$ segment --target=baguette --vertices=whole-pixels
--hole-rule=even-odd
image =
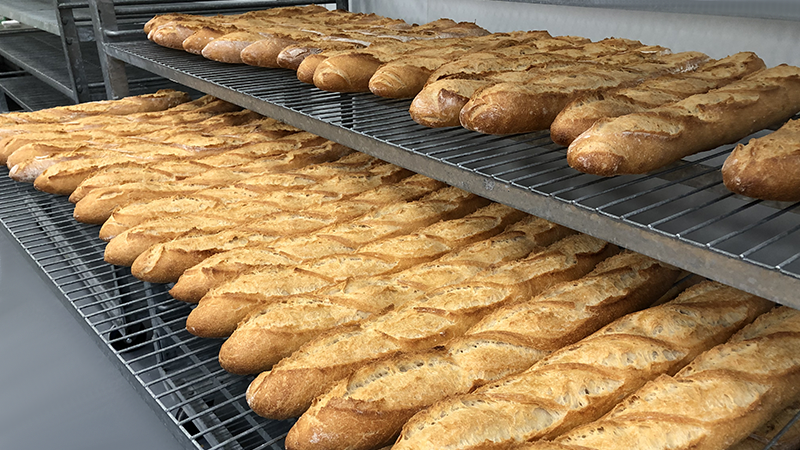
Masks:
[[[446,220],[466,215],[487,204],[486,200],[455,188],[445,188],[412,202],[396,202],[351,221],[330,226],[307,235],[282,238],[269,244],[269,251],[279,254],[281,259],[292,259],[294,265],[329,255],[351,253],[359,247],[376,240],[409,233],[417,228],[429,225],[439,220]],[[235,316],[234,325],[262,301],[268,301],[275,296],[307,292],[310,286],[299,283],[274,279],[274,273],[284,273],[279,265],[264,265],[249,273],[243,274],[209,292],[201,301],[223,310],[232,309],[229,313]],[[161,267],[159,259],[160,253],[150,251],[137,258],[131,270],[138,277],[151,276],[145,271],[170,270],[172,266]],[[187,327],[196,325],[187,322]],[[205,305],[204,310],[212,309]],[[227,308],[226,304],[236,306]]]
[[[429,56],[415,55],[404,56],[381,66],[369,80],[369,89],[373,94],[389,98],[412,98],[420,92],[434,71],[449,62],[469,54],[517,45],[535,45],[536,41],[543,40],[551,40],[550,34],[545,31],[531,31],[529,32],[503,33],[496,33],[486,36],[461,40],[460,44],[436,55]]]
[[[469,394],[442,401],[419,413],[406,423],[395,446],[398,450],[433,446],[453,448],[506,448],[522,442],[558,436],[582,424],[595,420],[607,412],[623,398],[663,373],[675,373],[702,352],[725,341],[736,332],[773,306],[771,302],[716,283],[704,282],[688,289],[673,301],[623,317],[575,344],[567,346],[543,359],[524,372],[486,385]]]
[[[568,236],[544,250],[526,258],[485,270],[466,282],[430,292],[423,298],[344,332],[324,335],[310,342],[253,381],[247,391],[248,404],[257,414],[271,418],[285,418],[299,415],[307,409],[315,397],[329,390],[337,382],[368,362],[402,352],[429,349],[461,335],[484,315],[498,307],[538,293],[556,283],[577,278],[591,271],[596,264],[616,251],[615,246],[584,235]],[[308,386],[302,390],[294,387]]]
[[[594,67],[601,62],[623,64],[645,57],[653,58],[659,56],[664,52],[662,48],[647,47],[636,41],[617,39],[608,39],[593,43],[567,36],[543,40],[490,52],[481,52],[444,65],[431,74],[425,86],[413,100],[410,110],[413,119],[424,126],[435,127],[460,126],[459,113],[476,91],[500,82],[535,80],[546,77],[548,73],[570,68],[581,70]],[[613,55],[625,55],[622,61],[614,60]]]
[[[263,173],[289,170],[345,154],[351,150],[307,133],[299,133],[289,138],[266,142],[241,148],[224,154],[202,158],[203,163],[219,167],[229,167],[251,161],[259,157],[264,158],[258,163]],[[95,224],[103,224],[116,209],[134,203],[177,195],[190,195],[198,190],[213,187],[213,185],[192,183],[184,179],[180,184],[156,185],[145,183],[132,183],[95,189],[77,202],[73,214],[74,218],[80,222]]]
[[[273,226],[277,231],[294,228],[312,231],[347,222],[396,202],[404,202],[413,201],[444,187],[443,183],[421,175],[413,175],[393,185],[381,186],[345,201],[331,203],[323,201],[316,207],[310,208],[301,213],[292,212],[276,215],[270,218]],[[173,297],[185,301],[195,303],[211,289],[231,280],[237,276],[255,270],[260,266],[273,264],[269,249],[256,249],[244,248],[229,251],[211,257],[196,266],[186,270],[171,291]],[[170,247],[185,247],[186,251],[196,251],[204,246],[201,238],[186,242],[174,241]],[[212,238],[212,249],[215,245],[216,238]],[[253,235],[258,236],[258,232],[254,230]]]
[[[345,259],[340,255],[334,255],[288,269],[286,277],[311,276],[309,284],[326,287],[331,284],[344,282],[349,279],[373,277],[385,277],[434,260],[467,246],[487,239],[500,232],[512,223],[521,220],[524,214],[510,207],[494,203],[464,217],[436,223],[411,234],[385,239],[363,246]],[[285,347],[295,347],[275,354],[268,351],[276,346],[258,344],[271,341],[273,327],[266,332],[256,321],[244,319],[220,351],[220,362],[223,368],[232,373],[256,373],[268,368],[282,357],[287,356],[297,347],[300,340],[307,339],[308,328],[299,340],[292,335],[291,343]],[[267,305],[262,305],[250,314],[258,315],[262,323],[269,323],[269,317],[264,317],[263,311]],[[285,326],[280,329],[282,335],[290,335],[290,327]],[[281,299],[281,303],[297,299],[297,295],[293,298]],[[313,328],[318,329],[322,323],[316,321]],[[317,281],[316,277],[323,278],[323,282]]]
[[[556,117],[550,128],[553,141],[561,145],[567,146],[579,135],[600,119],[620,116],[643,111],[684,99],[692,95],[706,92],[738,80],[765,67],[764,62],[752,52],[742,52],[701,66],[698,70],[676,74],[671,74],[648,80],[634,87],[603,93],[592,93],[572,101]]]
[[[406,233],[414,228],[445,217],[457,217],[485,204],[484,199],[444,192],[440,194],[433,193],[408,205],[396,205],[388,207],[388,212],[398,215],[391,219],[381,216],[382,211],[375,211],[349,223],[338,223],[322,228],[314,229],[312,233],[294,235],[283,232],[285,223],[271,218],[257,223],[252,227],[246,226],[211,236],[191,236],[183,239],[155,245],[137,257],[131,267],[133,275],[145,281],[165,283],[177,281],[184,271],[212,256],[232,249],[267,245],[290,256],[299,262],[340,252],[350,252],[358,246],[377,238]],[[264,296],[268,290],[266,280],[253,282],[248,289],[261,283]],[[284,292],[275,285],[271,292]],[[262,273],[264,278],[271,278],[270,274]],[[258,278],[256,274],[247,274],[242,277],[252,276]],[[294,286],[300,290],[309,287]],[[278,232],[270,236],[271,230]],[[271,273],[271,269],[263,268]]]
[[[735,142],[763,128],[785,121],[800,110],[800,68],[786,65],[780,65],[756,73],[742,80],[704,94],[693,95],[684,100],[647,111],[598,122],[576,139],[569,147],[567,159],[570,166],[582,172],[604,176],[645,173],[695,153],[712,149],[723,144]]]
[[[56,107],[30,112],[14,112],[3,114],[0,124],[4,126],[8,125],[38,123],[61,123],[89,116],[106,115],[126,115],[145,112],[162,111],[190,101],[189,93],[168,89],[164,89],[152,94],[131,96],[116,100],[99,101]]]
[[[273,155],[265,153],[262,158],[250,161],[246,158],[240,165],[214,169],[210,167],[203,173],[190,176],[195,167],[181,173],[177,171],[174,164],[157,164],[149,167],[156,172],[163,170],[189,184],[201,183],[207,187],[191,194],[193,199],[204,199],[208,201],[187,205],[185,196],[158,198],[158,191],[153,190],[154,198],[147,202],[135,203],[124,206],[119,205],[103,224],[99,234],[100,238],[107,241],[133,226],[167,215],[200,213],[215,205],[223,206],[238,203],[254,201],[260,192],[241,187],[232,186],[226,187],[225,179],[243,179],[269,173],[287,173],[315,164],[323,164],[352,154],[350,149],[328,141],[325,145],[308,148],[294,149]],[[131,173],[132,183],[140,182],[142,174],[148,173],[134,168]],[[201,163],[217,164],[207,158],[195,161],[201,168]],[[291,202],[274,209],[288,209],[297,202]],[[91,189],[91,178],[81,184],[88,184]],[[110,186],[98,186],[93,189],[108,188]],[[271,150],[278,150],[277,146]],[[209,174],[216,175],[209,178]]]
[[[242,227],[261,231],[265,226],[273,231],[273,236],[292,235],[305,231],[292,228],[281,230],[271,226],[272,216],[282,211],[301,210],[308,206],[314,206],[320,197],[328,201],[347,199],[377,186],[395,183],[411,175],[411,172],[357,152],[334,163],[315,165],[293,173],[272,174],[252,177],[239,182],[235,186],[246,191],[260,193],[246,202],[231,202],[216,208],[206,209],[198,214],[183,215],[179,217],[169,216],[144,222],[121,233],[109,241],[105,251],[106,262],[117,265],[131,265],[140,254],[147,252],[150,247],[182,237],[215,234],[230,228]],[[212,222],[222,220],[219,226],[212,224],[210,228],[202,227],[205,220]],[[172,265],[176,271],[182,272],[181,268],[187,264]],[[293,198],[302,200],[293,204],[285,200]],[[265,236],[271,233],[265,230]]]
[[[646,79],[667,73],[681,72],[694,69],[709,57],[699,52],[685,52],[651,59],[646,55],[642,55],[642,62],[621,66],[612,64],[581,67],[577,70],[550,71],[523,81],[502,82],[486,87],[475,93],[460,111],[460,122],[465,128],[487,134],[514,134],[548,129],[557,115],[569,102],[582,95],[589,93],[637,84]],[[614,59],[609,57],[608,62],[612,63]]]
[[[370,79],[381,65],[396,59],[403,55],[431,53],[432,54],[447,52],[453,46],[466,42],[469,48],[470,37],[478,37],[488,34],[485,30],[471,23],[460,23],[451,27],[436,29],[435,34],[436,39],[419,39],[409,42],[402,42],[395,44],[374,45],[361,50],[348,51],[326,58],[317,65],[313,77],[314,85],[322,90],[337,92],[369,92],[369,83]],[[482,40],[479,45],[486,41]]]
[[[726,187],[733,192],[750,197],[766,200],[787,201],[796,201],[800,200],[800,142],[800,119],[789,121],[776,131],[760,138],[750,140],[747,145],[739,144],[727,158],[722,167],[723,180]]]
[[[800,312],[787,307],[781,307],[761,317],[726,343],[719,345],[698,357],[675,376],[663,375],[649,383],[627,398],[601,419],[573,430],[557,439],[558,443],[568,448],[596,449],[634,446],[649,449],[674,449],[723,450],[738,442],[793,402],[800,393],[800,363],[795,350],[800,341]]]
[[[410,268],[395,274],[352,279],[310,295],[293,296],[285,302],[290,314],[299,307],[301,319],[307,311],[303,308],[306,304],[320,315],[302,323],[303,330],[294,329],[291,333],[295,342],[306,341],[338,326],[337,316],[357,319],[375,315],[419,298],[431,290],[465,281],[490,266],[518,259],[575,232],[536,217],[529,217],[513,225],[509,229],[497,236],[444,256],[435,261]],[[204,337],[225,337],[231,335],[241,318],[237,315],[228,319],[230,309],[223,304],[219,306],[209,297],[191,313],[187,322],[187,329],[193,334]],[[253,344],[253,353],[236,356],[233,345],[228,347],[227,360],[253,358],[272,358],[270,348],[274,348],[276,353],[291,352],[291,341],[258,341]],[[271,302],[254,308],[250,322],[255,326],[264,326],[271,310],[280,311],[281,303]],[[249,264],[239,263],[247,270],[251,270]]]
[[[627,252],[612,257],[598,265],[591,273],[575,281],[556,285],[529,300],[501,308],[485,317],[465,333],[442,348],[420,353],[402,354],[388,360],[366,365],[315,401],[309,410],[303,414],[287,435],[286,446],[292,450],[327,448],[372,449],[391,443],[398,435],[403,424],[416,412],[446,397],[466,393],[478,386],[524,370],[549,353],[575,342],[617,318],[650,305],[669,290],[679,274],[678,270],[638,254]]]

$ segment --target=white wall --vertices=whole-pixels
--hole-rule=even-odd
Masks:
[[[578,35],[596,40],[613,36],[640,40],[644,43],[664,46],[676,51],[699,50],[717,59],[741,51],[754,51],[770,66],[787,63],[800,66],[800,20],[773,20],[699,14],[684,14],[568,6],[480,0],[350,0],[351,11],[372,12],[416,23],[423,23],[445,17],[460,21],[472,21],[491,31],[499,32],[504,31],[544,29],[555,35]]]

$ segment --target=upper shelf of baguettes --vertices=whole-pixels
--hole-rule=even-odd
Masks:
[[[547,131],[499,136],[476,133],[461,127],[427,128],[409,118],[410,100],[384,98],[366,92],[346,93],[330,92],[297,80],[297,72],[239,64],[222,64],[185,51],[166,48],[144,41],[108,45],[108,55],[418,172],[744,290],[796,307],[793,296],[800,273],[800,249],[793,204],[772,203],[736,196],[724,187],[719,169],[733,146],[728,144],[692,155],[650,173],[606,178],[581,173],[568,166],[564,147],[553,143]],[[622,39],[593,42],[578,37],[553,37],[541,31],[486,35],[476,28],[442,20],[428,25],[428,39],[400,39],[383,36],[395,49],[424,48],[426,53],[403,60],[432,63],[434,67],[417,64],[431,74],[444,66],[441,58],[458,54],[479,55],[470,60],[474,68],[495,62],[483,54],[518,52],[517,61],[533,61],[547,54],[544,64],[562,79],[589,78],[631,87],[627,80],[648,81],[659,98],[675,89],[656,89],[670,83],[702,90],[715,88],[720,80],[703,76],[704,70],[722,77],[740,77],[762,68],[756,55],[742,53],[726,61],[710,61],[698,52],[671,53],[665,48]],[[297,41],[302,35],[293,35],[275,55],[291,47],[295,55],[307,51],[301,64],[321,56],[349,56],[343,47],[362,45],[350,35],[329,43],[339,52],[331,55]],[[615,61],[627,60],[627,66],[606,65],[598,71],[587,62],[574,62],[572,75],[558,71],[573,54],[590,54]],[[254,44],[252,35],[240,34],[223,38],[224,34],[206,36],[219,46],[241,50]],[[373,76],[381,67],[398,66],[398,58],[386,62],[378,52],[360,52],[359,65],[373,67]],[[457,42],[435,34],[447,27],[484,36],[464,37],[461,46],[443,44]],[[393,34],[407,36],[414,29],[395,22]],[[384,20],[376,16],[357,16],[362,23]],[[549,52],[534,51],[545,45]],[[492,47],[478,51],[478,45]],[[529,47],[516,44],[523,40]]]

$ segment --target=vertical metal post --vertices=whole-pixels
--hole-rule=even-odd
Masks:
[[[106,30],[114,31],[118,30],[114,5],[112,0],[89,0],[90,10],[103,75],[107,99],[118,99],[129,95],[129,89],[127,77],[125,70],[125,63],[117,59],[110,57],[105,50],[107,39]]]
[[[336,0],[336,8],[340,10],[349,11],[349,0]]]
[[[86,102],[91,100],[82,52],[81,51],[80,40],[72,8],[62,7],[63,0],[56,0],[56,9],[58,25],[70,80],[72,92],[72,100],[79,103]]]

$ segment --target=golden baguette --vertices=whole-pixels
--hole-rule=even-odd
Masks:
[[[290,170],[349,153],[349,149],[308,133],[299,133],[285,138],[243,147],[218,155],[202,158],[203,163],[219,167],[230,167],[252,161],[257,158],[263,158],[259,164],[264,173]],[[199,190],[215,186],[202,183],[191,183],[185,179],[180,183],[166,185],[142,183],[133,183],[117,186],[101,187],[90,192],[77,202],[73,214],[76,220],[86,223],[103,224],[116,209],[137,202],[141,202],[180,194],[188,195]]]
[[[790,120],[776,131],[762,137],[751,140],[745,145],[739,143],[726,160],[722,167],[723,180],[726,187],[735,193],[764,200],[787,201],[800,201],[800,152],[800,120]]]
[[[443,219],[459,217],[487,204],[487,200],[454,188],[445,188],[412,202],[395,202],[349,222],[337,223],[306,234],[282,236],[280,232],[271,235],[259,227],[253,232],[242,226],[244,232],[234,231],[206,237],[202,236],[183,239],[177,247],[168,243],[153,246],[138,256],[131,267],[133,275],[146,281],[158,282],[177,281],[184,271],[216,253],[220,253],[231,249],[252,246],[268,246],[271,251],[280,253],[285,258],[294,259],[295,264],[328,255],[351,252],[360,246],[381,238],[408,233],[417,228]],[[216,289],[216,295],[226,296],[230,295],[247,297],[251,294],[259,297],[283,294],[283,286],[272,285],[266,280],[278,269],[271,265],[260,267],[256,272],[242,275],[225,286]],[[202,249],[198,250],[196,245],[184,246],[191,239],[202,240]],[[275,226],[271,219],[263,228],[271,228]],[[292,285],[291,289],[308,289],[301,285]],[[257,245],[249,244],[250,240],[258,240]],[[244,293],[237,291],[241,288],[247,289]],[[256,287],[260,292],[249,292]],[[210,239],[214,244],[208,245]]]
[[[771,302],[717,283],[705,282],[688,289],[674,300],[621,318],[588,337],[550,355],[523,372],[483,386],[472,393],[444,400],[417,414],[405,424],[395,446],[399,450],[433,446],[466,449],[489,445],[493,448],[507,448],[526,441],[554,437],[602,416],[623,398],[663,373],[675,373],[699,354],[721,343],[773,306]]]
[[[172,176],[188,184],[201,184],[207,187],[191,194],[193,199],[204,199],[208,202],[200,202],[188,207],[185,201],[186,196],[170,197],[155,197],[143,207],[142,202],[128,205],[115,210],[104,223],[100,231],[100,238],[107,241],[124,231],[136,225],[162,217],[177,214],[192,214],[204,211],[214,205],[222,206],[237,203],[254,201],[258,198],[259,189],[249,189],[247,185],[239,186],[233,185],[233,180],[243,180],[270,173],[285,174],[316,164],[322,165],[335,160],[342,161],[352,153],[350,149],[327,141],[325,145],[308,148],[292,149],[271,154],[265,152],[262,157],[254,160],[246,159],[239,164],[231,167],[209,167],[217,162],[206,158],[192,161],[192,165],[180,165],[173,161],[150,165],[143,169],[135,167],[125,167],[131,171],[122,172],[119,185],[144,181],[142,178],[152,171],[158,173],[166,172],[166,177]],[[112,183],[105,185],[92,186],[92,182],[96,180],[99,185],[104,182],[102,172],[95,177],[85,180],[71,196],[71,200],[84,184],[88,190],[110,187]],[[294,206],[307,205],[296,201],[282,204],[279,209],[290,209]],[[158,189],[148,189],[153,185],[139,184],[157,196]],[[206,170],[200,173],[194,173],[198,169],[206,166]],[[107,181],[113,181],[115,177],[109,176]],[[270,150],[281,150],[276,146]]]
[[[634,87],[602,93],[593,93],[574,100],[563,109],[554,120],[550,127],[552,140],[561,145],[567,146],[579,135],[600,119],[620,116],[643,111],[684,99],[692,95],[706,92],[723,86],[765,68],[764,62],[752,52],[742,52],[703,65],[695,71],[667,75],[645,81]]]
[[[435,192],[407,205],[401,203],[388,206],[385,211],[376,210],[350,222],[335,222],[323,228],[317,228],[319,222],[312,220],[313,227],[306,227],[311,232],[294,234],[284,232],[296,224],[298,217],[304,217],[303,213],[284,213],[261,220],[251,226],[242,226],[210,236],[192,236],[153,246],[137,257],[131,267],[134,276],[149,282],[173,282],[178,280],[184,271],[218,253],[240,248],[269,246],[273,251],[283,252],[284,256],[295,260],[295,264],[311,259],[339,252],[351,251],[358,246],[377,238],[406,233],[415,227],[448,217],[458,217],[486,204],[486,200],[476,197],[456,195],[443,191],[439,195]],[[395,214],[392,219],[381,215],[382,211]],[[241,276],[256,277],[255,273]]]
[[[576,139],[569,147],[567,159],[570,166],[583,172],[604,176],[645,173],[695,153],[712,149],[723,144],[735,142],[757,131],[788,119],[800,110],[800,68],[786,65],[780,65],[756,73],[742,80],[704,94],[693,95],[684,100],[647,111],[598,122]]]
[[[105,115],[126,115],[144,112],[161,111],[168,109],[191,100],[188,93],[168,89],[164,89],[152,94],[147,94],[136,96],[131,96],[116,100],[110,100],[91,102],[51,108],[30,112],[12,112],[3,114],[0,122],[1,126],[31,123],[61,123],[88,116]]]
[[[205,22],[202,27],[186,37],[181,43],[182,49],[190,53],[201,55],[205,46],[215,39],[237,31],[261,31],[268,27],[289,27],[296,28],[319,21],[332,14],[339,14],[341,18],[342,11],[329,11],[325,9],[297,7],[293,8],[272,8],[262,11],[253,11],[239,15],[219,16],[214,20]]]
[[[503,264],[481,272],[466,282],[429,292],[425,297],[343,332],[324,335],[308,343],[273,367],[271,371],[260,374],[251,384],[247,392],[248,405],[259,415],[272,418],[285,418],[299,415],[307,409],[314,398],[330,389],[336,383],[370,361],[403,352],[429,349],[461,335],[490,311],[503,305],[534,295],[559,282],[579,278],[592,270],[596,264],[616,252],[616,247],[585,235],[568,236],[543,250],[524,259]],[[305,389],[294,389],[304,385]]]
[[[498,234],[511,224],[520,220],[524,214],[510,207],[494,203],[464,217],[436,223],[411,234],[382,240],[363,246],[346,258],[336,255],[296,266],[287,276],[311,274],[324,279],[324,284],[317,281],[317,285],[325,287],[332,284],[355,279],[365,279],[371,277],[386,277],[435,260]],[[306,326],[298,336],[292,336],[292,326],[285,322],[277,326],[265,312],[274,302],[265,302],[244,319],[220,351],[220,363],[227,371],[235,373],[256,373],[266,369],[283,357],[287,356],[314,332],[318,334],[321,327],[332,327],[330,321],[310,315],[303,322],[313,322],[312,326]],[[286,306],[299,300],[310,310],[314,294],[301,298],[296,295],[280,298],[280,304]],[[368,298],[363,301],[380,310],[389,306]],[[276,345],[269,345],[277,331],[282,338]],[[292,314],[287,308],[270,310],[273,315],[281,312]],[[317,298],[336,301],[335,296],[321,295]],[[315,313],[323,316],[325,308],[320,304]],[[296,311],[295,317],[303,316],[302,311]],[[281,346],[283,351],[271,351]],[[338,319],[336,326],[343,322]],[[303,298],[311,301],[302,302]]]
[[[780,307],[762,316],[728,341],[699,356],[675,376],[663,375],[647,384],[622,402],[601,419],[576,429],[555,439],[558,444],[571,449],[601,449],[622,448],[724,450],[741,440],[795,400],[800,392],[800,362],[795,351],[800,341],[800,312],[787,307]]]
[[[316,87],[324,90],[336,92],[369,92],[369,83],[370,79],[381,65],[396,59],[404,55],[415,54],[420,55],[432,55],[446,51],[462,42],[472,42],[469,38],[483,36],[487,34],[485,30],[471,23],[459,23],[452,27],[436,30],[436,39],[417,39],[412,41],[393,44],[372,45],[364,49],[340,52],[336,55],[326,58],[316,66],[313,77],[313,82]],[[486,41],[481,41],[478,45],[482,45]]]
[[[270,22],[270,19],[279,20],[290,20],[295,17],[304,17],[308,18],[329,12],[326,8],[315,5],[299,7],[289,7],[271,8],[259,11],[253,11],[238,15],[218,16],[210,17],[186,14],[167,14],[156,16],[148,21],[143,28],[149,39],[159,45],[176,49],[183,49],[183,42],[199,30],[206,28],[218,28],[227,29],[231,27],[236,28],[246,25],[248,21]]]
[[[597,42],[580,42],[568,36],[544,40],[489,52],[478,53],[442,66],[429,77],[426,85],[413,100],[410,110],[413,119],[423,125],[433,127],[459,126],[459,113],[476,91],[500,82],[524,82],[544,78],[550,73],[569,68],[576,70],[592,69],[598,64],[624,65],[664,56],[665,48],[645,46],[637,41],[618,39],[608,39]]]
[[[432,73],[443,65],[466,55],[512,46],[525,45],[531,45],[539,40],[550,40],[551,36],[545,31],[529,31],[531,32],[495,33],[491,35],[460,39],[447,49],[431,54],[424,52],[416,52],[388,62],[379,67],[371,77],[368,85],[369,89],[373,94],[390,98],[413,98],[423,87]]]
[[[333,10],[288,21],[284,19],[278,22],[238,23],[237,29],[221,36],[215,36],[201,47],[206,39],[199,39],[196,44],[190,35],[183,43],[184,49],[216,61],[231,63],[245,63],[262,67],[280,68],[276,61],[278,55],[286,46],[302,42],[306,42],[346,31],[365,33],[361,36],[370,33],[389,33],[385,30],[394,30],[390,33],[402,33],[408,28],[421,29],[426,26],[409,27],[403,20],[391,19],[372,14],[368,15],[339,10]]]
[[[378,313],[388,308],[421,296],[425,292],[434,288],[463,281],[491,265],[520,258],[528,254],[536,248],[547,245],[574,232],[538,218],[530,217],[513,225],[500,235],[467,247],[460,251],[442,257],[435,261],[410,268],[393,275],[352,279],[317,293],[324,298],[320,302],[313,302],[320,316],[315,318],[319,328],[311,327],[305,330],[305,335],[311,337],[337,325],[336,319],[328,320],[327,311],[335,318],[337,309],[343,316],[362,317]],[[197,289],[190,281],[197,280],[211,287],[221,285],[225,280],[232,279],[240,272],[251,271],[260,257],[274,260],[275,256],[255,249],[247,252],[232,252],[214,257],[186,272],[171,291],[172,295],[185,300],[199,299],[208,289]],[[186,328],[195,335],[206,337],[229,336],[243,317],[237,314],[231,315],[229,305],[225,302],[207,298],[191,313]],[[259,305],[252,310],[255,316],[266,310]],[[175,296],[179,287],[184,297]],[[309,296],[298,296],[300,303]],[[273,342],[278,349],[282,349],[280,342]],[[264,260],[261,265],[270,263]]]
[[[442,348],[418,353],[401,354],[387,360],[365,365],[315,401],[311,408],[303,414],[287,435],[286,446],[292,450],[307,450],[322,448],[372,449],[390,443],[396,438],[405,422],[415,413],[446,397],[464,394],[483,384],[523,371],[545,356],[590,334],[617,318],[651,305],[671,288],[681,271],[639,254],[624,252],[600,263],[591,273],[577,280],[556,285],[533,297],[495,311]],[[235,332],[222,349],[235,337]]]
[[[346,222],[395,202],[404,202],[416,200],[437,190],[443,188],[445,184],[421,175],[413,175],[393,185],[381,186],[345,201],[335,202],[320,201],[317,206],[308,208],[302,212],[292,212],[280,213],[270,217],[270,226],[279,231],[288,227],[312,231]],[[212,256],[196,266],[186,270],[170,292],[174,297],[181,300],[195,303],[212,288],[232,279],[241,274],[251,271],[264,264],[273,264],[267,250],[245,248],[227,251],[220,255]],[[166,253],[171,253],[173,249],[179,252],[192,252],[206,248],[215,249],[219,241],[217,237],[212,237],[210,247],[201,239],[176,240],[171,243]],[[238,235],[258,237],[262,234],[257,230],[250,231],[246,229],[242,231],[232,231],[227,234],[234,238]]]
[[[147,221],[126,230],[110,240],[105,251],[105,261],[117,265],[131,265],[136,258],[154,245],[167,242],[181,237],[207,235],[238,227],[261,230],[262,222],[269,225],[274,215],[282,211],[301,210],[317,205],[320,197],[327,201],[344,200],[381,185],[392,184],[410,176],[411,172],[360,153],[355,153],[335,162],[311,166],[294,172],[253,176],[236,183],[235,187],[248,192],[258,192],[256,196],[248,197],[248,202],[230,202],[215,208],[206,209],[198,214],[171,215]],[[301,233],[296,227],[277,231],[276,237]],[[204,228],[205,221],[211,222],[211,228]],[[223,220],[219,225],[213,225],[218,220]],[[302,200],[293,203],[292,199]]]
[[[637,84],[646,79],[665,74],[692,70],[709,58],[700,52],[685,52],[653,58],[645,54],[636,55],[633,61],[622,55],[618,58],[610,57],[605,60],[606,64],[599,64],[592,67],[582,67],[577,70],[566,69],[549,71],[542,76],[520,81],[502,82],[483,88],[474,94],[461,110],[459,118],[461,125],[471,130],[489,134],[512,134],[548,129],[559,112],[572,100],[588,93]],[[642,61],[635,62],[639,55]]]

